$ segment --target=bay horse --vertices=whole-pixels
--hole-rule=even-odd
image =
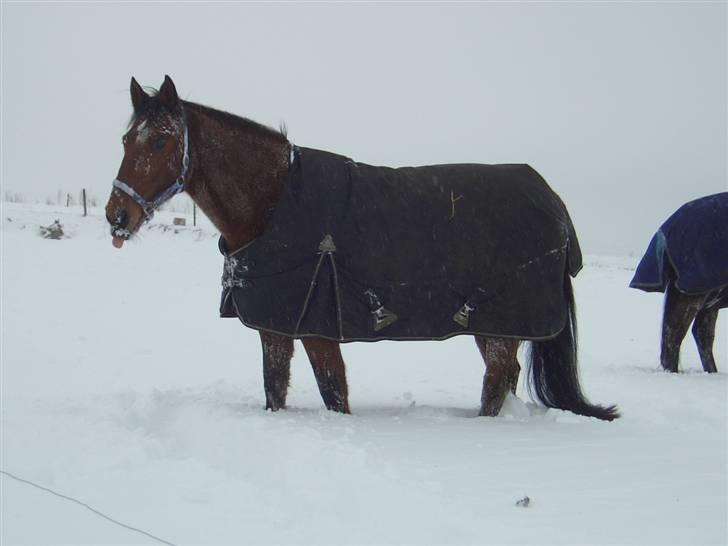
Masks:
[[[716,326],[719,310],[728,306],[728,191],[703,197],[686,203],[671,215],[662,225],[652,239],[635,272],[630,287],[650,292],[665,292],[662,327],[660,361],[663,370],[675,373],[679,371],[680,348],[690,325],[704,371],[708,373],[717,373],[717,368],[713,353]]]
[[[570,277],[581,269],[581,255],[571,221],[562,202],[529,166],[450,165],[394,169],[371,167],[334,154],[293,146],[282,131],[273,130],[248,119],[180,99],[168,75],[158,92],[147,93],[132,77],[130,91],[134,113],[123,139],[124,155],[106,207],[114,247],[121,249],[161,204],[184,190],[220,231],[220,246],[225,258],[221,312],[259,330],[262,347],[266,409],[285,409],[294,339],[300,339],[310,361],[324,403],[327,409],[349,414],[348,389],[340,342],[385,339],[440,339],[462,334],[472,335],[486,365],[479,415],[498,416],[508,391],[514,392],[521,369],[516,354],[522,338],[530,340],[530,387],[542,404],[609,421],[619,416],[615,407],[590,404],[581,391],[577,370],[575,306]],[[424,209],[435,196],[437,213]],[[364,256],[374,256],[374,264],[362,261]],[[487,279],[476,286],[471,277]],[[513,211],[504,204],[517,203]]]

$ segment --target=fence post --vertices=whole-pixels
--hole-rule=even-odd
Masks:
[[[86,191],[84,187],[82,190],[83,210],[84,210],[83,215],[85,218],[87,215],[87,206]]]
[[[197,227],[196,226],[196,205],[193,201],[193,226]]]

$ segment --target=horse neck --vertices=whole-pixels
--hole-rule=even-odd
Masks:
[[[285,185],[289,166],[290,144],[283,135],[248,120],[238,118],[191,103],[185,103],[188,118],[190,166],[186,189],[192,199],[221,233],[228,249],[235,250],[262,234]]]

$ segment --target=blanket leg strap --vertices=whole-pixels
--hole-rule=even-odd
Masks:
[[[318,281],[319,272],[325,259],[328,257],[331,267],[334,284],[334,292],[336,303],[336,313],[338,333],[339,338],[343,340],[343,327],[340,295],[339,290],[338,274],[333,254],[336,250],[335,244],[331,235],[327,233],[319,244],[319,258],[316,264],[302,308],[294,331],[294,335],[298,335],[303,321],[308,309],[311,298],[315,287]]]
[[[343,326],[341,316],[341,298],[339,292],[339,276],[336,270],[336,264],[334,261],[334,252],[336,252],[336,248],[333,237],[327,233],[319,244],[319,258],[313,271],[304,302],[294,331],[294,335],[298,335],[301,330],[301,325],[306,314],[315,287],[318,282],[318,275],[324,260],[328,257],[331,266],[331,270],[334,280],[334,295],[336,299],[336,321],[339,332],[339,339],[344,339]]]

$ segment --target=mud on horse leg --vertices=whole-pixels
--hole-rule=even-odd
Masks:
[[[479,415],[484,416],[497,416],[502,408],[508,390],[515,394],[517,384],[520,371],[520,366],[517,360],[517,351],[520,340],[508,338],[498,338],[475,336],[476,343],[485,362],[486,370],[484,377],[481,398],[481,407]]]
[[[693,296],[682,293],[670,282],[666,289],[662,331],[661,354],[661,366],[667,371],[678,373],[680,349],[683,340],[691,323],[701,309],[705,299],[705,296]]]
[[[717,369],[712,351],[715,335],[715,329],[719,308],[717,305],[711,308],[703,309],[698,312],[695,318],[692,331],[699,353],[704,371],[710,373],[716,373]]]
[[[304,338],[302,341],[313,369],[321,395],[327,409],[349,414],[348,389],[345,370],[345,365],[341,353],[339,343],[323,338]]]
[[[290,364],[294,349],[292,338],[266,332],[260,331],[260,335],[263,352],[263,362],[264,384],[266,399],[266,408],[275,411],[285,408],[287,392],[290,378]]]

